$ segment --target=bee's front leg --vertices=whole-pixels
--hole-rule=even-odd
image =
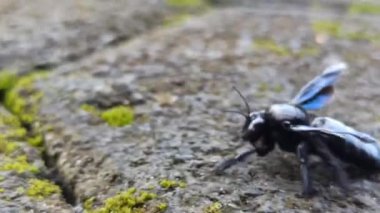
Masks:
[[[300,163],[300,169],[303,186],[302,197],[311,197],[316,194],[317,191],[313,188],[311,175],[310,174],[308,162],[310,151],[310,145],[305,142],[298,144],[297,151],[297,156]]]

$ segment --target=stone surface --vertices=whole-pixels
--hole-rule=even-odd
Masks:
[[[58,4],[54,1],[48,0],[39,0],[31,2],[20,0],[5,0],[0,2],[0,67],[10,67],[27,71],[33,68],[42,68],[55,66],[64,62],[75,60],[107,46],[129,38],[137,34],[145,31],[162,22],[165,11],[164,5],[162,1],[150,0],[131,0],[93,1],[86,0],[80,2],[73,0],[65,1]]]
[[[44,180],[43,176],[46,176],[47,170],[41,157],[38,148],[32,148],[27,142],[22,140],[20,137],[12,133],[19,131],[20,127],[17,126],[17,122],[10,122],[18,119],[12,115],[2,107],[0,107],[0,142],[1,146],[0,150],[0,201],[1,211],[5,213],[18,212],[73,212],[73,208],[65,201],[60,193],[56,193],[42,198],[28,194],[28,190],[31,186],[31,181],[37,179]]]
[[[342,193],[334,183],[327,170],[318,166],[315,172],[315,184],[320,193],[312,199],[301,199],[296,196],[301,189],[298,163],[293,154],[275,151],[264,158],[255,156],[227,171],[221,176],[214,175],[212,171],[215,165],[223,159],[250,148],[240,141],[241,118],[233,114],[225,114],[223,110],[243,107],[242,101],[231,88],[235,85],[245,94],[253,109],[261,109],[273,103],[286,102],[297,92],[300,87],[330,64],[337,61],[344,61],[351,67],[338,84],[335,99],[328,107],[316,114],[333,116],[380,138],[379,119],[380,114],[378,92],[380,73],[377,69],[380,64],[379,28],[377,16],[353,16],[348,13],[346,4],[327,10],[309,5],[288,4],[289,10],[271,8],[221,8],[211,9],[201,16],[192,18],[178,25],[155,29],[134,39],[94,53],[77,61],[57,67],[48,78],[37,81],[35,85],[44,95],[40,106],[39,119],[41,123],[49,125],[52,129],[45,133],[45,145],[47,160],[56,171],[67,191],[75,201],[73,205],[80,211],[87,207],[85,201],[94,199],[93,208],[100,207],[105,199],[131,187],[151,191],[158,194],[158,198],[146,204],[147,208],[159,201],[169,204],[166,212],[202,212],[207,206],[220,202],[224,212],[363,212],[376,212],[380,205],[379,199],[380,175],[366,176],[355,170],[349,172],[354,190],[348,196]],[[111,127],[99,117],[101,111],[120,105],[130,105],[135,109],[135,121],[132,125],[118,128]],[[167,189],[159,185],[160,181],[165,179],[185,181],[187,186]]]
[[[339,84],[335,101],[321,113],[341,119],[379,137],[377,115],[379,115],[376,87],[379,76],[377,55],[380,47],[374,42],[337,37],[313,30],[313,26],[321,20],[336,20],[335,14],[331,13],[315,16],[311,13],[286,14],[273,12],[259,13],[255,10],[237,8],[212,11],[201,17],[189,21],[178,27],[157,30],[114,48],[99,52],[77,63],[61,67],[47,80],[38,84],[45,95],[41,110],[43,120],[57,129],[47,134],[46,144],[48,153],[57,159],[57,167],[71,185],[79,202],[94,196],[100,201],[132,186],[145,189],[152,186],[169,205],[168,212],[198,212],[215,201],[222,203],[226,212],[279,211],[291,212],[326,211],[341,212],[348,208],[354,211],[377,211],[379,200],[377,176],[370,180],[354,179],[355,192],[349,197],[341,193],[323,169],[316,172],[316,185],[321,194],[310,200],[300,199],[295,196],[301,189],[298,165],[294,155],[276,151],[264,158],[254,157],[248,162],[230,169],[222,176],[213,175],[212,170],[216,163],[224,158],[244,149],[238,138],[241,120],[234,115],[225,114],[221,110],[242,107],[241,100],[231,89],[233,85],[238,86],[246,96],[254,109],[263,108],[269,104],[289,100],[303,84],[320,72],[328,64],[338,61],[346,61],[351,67]],[[133,125],[120,128],[112,128],[92,114],[81,110],[82,104],[90,104],[102,109],[126,103],[133,105],[138,119]],[[370,19],[346,16],[343,22],[344,30],[355,32],[367,24],[365,29],[375,34],[380,32],[375,22]],[[157,184],[162,178],[185,180],[187,188],[164,192]],[[134,101],[135,96],[140,97],[140,101]]]

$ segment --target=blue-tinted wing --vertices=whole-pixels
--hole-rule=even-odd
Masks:
[[[340,63],[331,66],[325,69],[325,70],[321,75],[317,76],[303,87],[300,91],[294,98],[290,103],[298,105],[302,107],[306,110],[316,110],[321,108],[325,106],[332,97],[333,93],[333,87],[343,70],[347,68],[346,64]]]

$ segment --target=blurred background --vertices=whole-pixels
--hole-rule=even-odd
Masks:
[[[355,173],[350,174],[356,191],[349,197],[341,193],[328,175],[329,171],[319,169],[315,172],[316,186],[321,193],[311,200],[300,199],[295,196],[301,189],[298,165],[294,155],[275,151],[265,158],[253,157],[249,161],[230,169],[222,176],[214,176],[211,171],[218,162],[248,148],[240,141],[241,117],[227,114],[223,110],[244,108],[240,98],[233,92],[232,87],[238,86],[254,110],[263,109],[271,104],[289,101],[303,85],[332,63],[345,61],[349,68],[343,75],[336,88],[336,97],[326,108],[316,113],[336,118],[380,139],[380,1],[320,0],[107,0],[67,0],[63,1],[43,0],[0,0],[0,202],[1,212],[196,212],[216,213],[230,212],[377,212],[380,206],[380,177],[376,175],[363,178]]]

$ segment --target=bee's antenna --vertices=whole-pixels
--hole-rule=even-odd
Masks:
[[[250,107],[247,100],[238,89],[234,86],[233,87],[233,88],[238,94],[242,99],[246,107],[247,113],[248,114],[244,115],[246,117],[250,115],[251,111]],[[241,111],[239,114],[243,114]]]

